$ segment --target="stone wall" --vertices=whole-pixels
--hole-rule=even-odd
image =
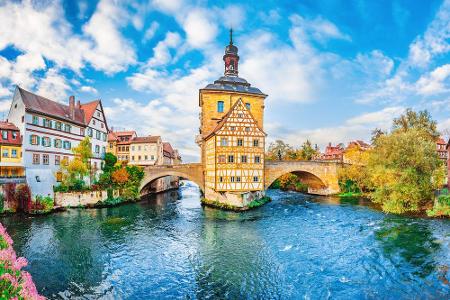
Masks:
[[[67,193],[57,192],[54,194],[55,206],[68,207],[76,207],[80,206],[93,205],[100,201],[103,201],[107,199],[107,192],[105,189],[100,191],[94,191],[72,192],[65,192]],[[119,197],[119,192],[117,191],[113,191],[113,197]]]
[[[205,199],[212,201],[215,201],[237,207],[245,207],[254,200],[260,199],[265,196],[265,192],[261,191],[245,192],[246,193],[238,192],[235,193],[231,192],[217,192],[209,188],[205,188]]]

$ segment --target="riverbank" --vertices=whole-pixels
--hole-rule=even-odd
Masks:
[[[251,201],[247,206],[241,207],[236,206],[216,201],[209,200],[204,198],[201,199],[201,205],[206,206],[228,211],[241,212],[246,211],[260,207],[267,203],[271,201],[270,197],[265,196],[265,197]]]

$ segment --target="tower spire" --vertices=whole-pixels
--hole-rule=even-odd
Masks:
[[[224,71],[225,76],[238,76],[238,63],[239,59],[238,52],[238,48],[234,45],[233,44],[233,32],[232,28],[230,28],[229,37],[229,43],[225,48],[225,54],[223,57],[223,59],[225,63],[225,73]]]

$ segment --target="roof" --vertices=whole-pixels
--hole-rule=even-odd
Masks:
[[[135,135],[137,133],[134,131],[117,131],[113,132],[116,137],[125,136],[131,135]]]
[[[238,101],[236,101],[226,114],[225,114],[221,120],[212,131],[212,132],[207,135],[204,139],[207,140],[223,127],[229,117],[232,113],[236,106],[240,104],[239,103],[247,110],[253,120],[255,120],[250,110],[247,109],[243,103],[241,98],[239,98]],[[265,135],[267,135],[262,129],[257,122],[255,122],[258,129]]]
[[[99,103],[100,103],[100,100],[96,100],[83,104],[81,104],[81,109],[84,111],[86,124],[90,124],[89,123],[93,116]]]
[[[0,121],[0,129],[9,130],[19,131],[19,128],[17,127],[12,123],[8,122]]]
[[[168,157],[175,158],[174,155],[174,151],[170,143],[166,142],[163,142],[163,155]],[[168,155],[165,154],[167,153]]]
[[[117,137],[114,132],[110,131],[108,134],[108,141],[116,141],[117,139]]]
[[[160,136],[145,136],[143,137],[134,137],[131,141],[131,143],[156,143],[160,140]]]
[[[257,88],[252,86],[244,79],[240,77],[236,76],[228,76],[226,75],[221,77],[212,84],[209,84],[201,90],[208,90],[225,91],[238,92],[268,96],[262,92]]]
[[[446,143],[444,139],[442,138],[438,138],[438,140],[436,142],[437,144],[446,145]]]
[[[81,125],[85,125],[85,119],[83,109],[75,107],[74,120],[70,116],[70,110],[68,105],[62,104],[57,102],[35,94],[25,90],[19,87],[17,87],[25,106],[26,111],[35,112],[61,119],[69,122],[76,123]]]

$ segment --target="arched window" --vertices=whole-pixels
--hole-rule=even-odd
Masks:
[[[218,101],[217,104],[217,112],[224,112],[224,102],[222,101]]]

